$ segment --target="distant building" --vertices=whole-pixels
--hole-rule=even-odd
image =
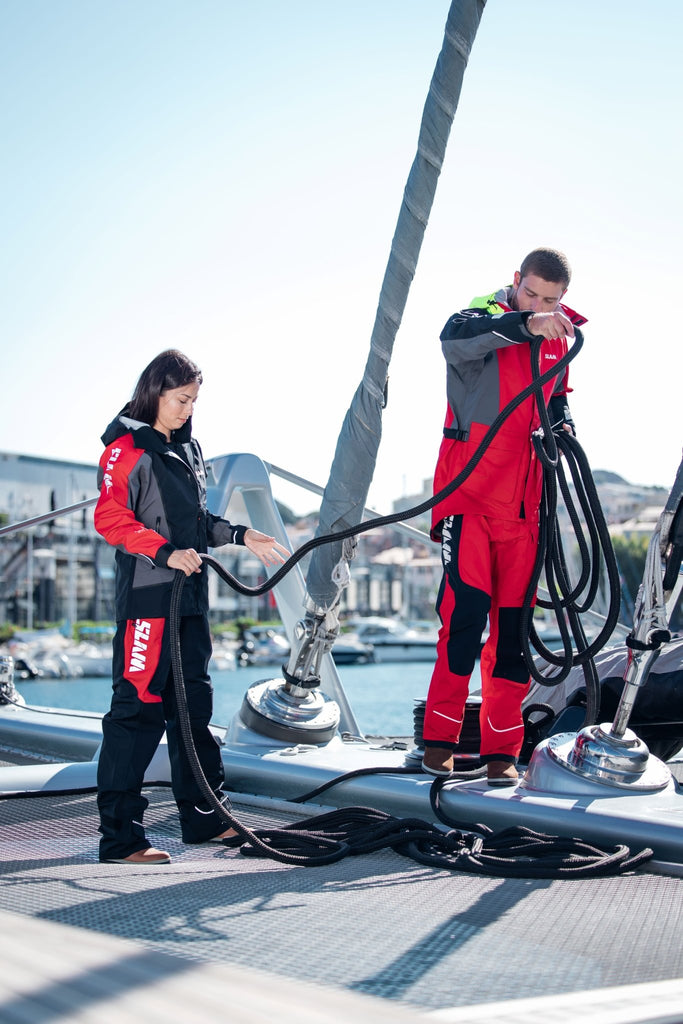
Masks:
[[[31,530],[0,537],[0,622],[30,627],[61,622],[67,629],[77,621],[114,621],[114,551],[94,530],[92,505],[70,516],[55,516]],[[385,527],[362,534],[351,568],[351,581],[342,598],[343,613],[399,615],[406,619],[433,618],[436,595],[442,571],[438,545],[399,533],[395,528]],[[95,465],[0,452],[0,526],[17,523],[84,501],[97,499]],[[594,479],[607,522],[622,525],[621,531],[651,532],[669,493],[664,489],[632,486],[614,474],[598,471]],[[265,620],[278,617],[273,595],[268,593],[257,598],[238,593],[213,572],[209,576],[211,618],[215,623],[244,617]],[[265,578],[262,565],[245,549],[225,546],[215,554],[231,573],[251,587]],[[314,514],[287,526],[293,551],[314,535],[318,523]],[[393,503],[393,511],[405,511],[431,498],[432,480],[426,478],[421,494],[403,497]],[[234,522],[245,522],[245,511],[238,496],[228,515]],[[426,533],[430,525],[428,513],[421,519],[410,523]],[[305,577],[309,559],[303,559],[299,566]]]
[[[656,512],[652,525],[654,526],[667,501],[669,490],[665,488],[631,484],[616,474],[602,470],[598,470],[593,473],[602,509],[608,525],[623,523],[631,519],[641,516],[644,509],[649,508]]]
[[[71,516],[58,516],[27,531],[0,537],[0,621],[30,627],[44,623],[64,622],[71,624],[80,619],[100,620],[112,617],[113,555],[108,546],[94,531],[91,506]],[[0,452],[0,526],[13,525],[97,496],[96,469],[93,465],[4,452]]]
[[[605,470],[595,470],[593,476],[597,493],[606,522],[612,535],[621,535],[628,538],[635,536],[650,536],[666,503],[669,491],[664,488],[632,485],[616,474]],[[578,546],[575,542],[573,528],[560,494],[558,494],[558,521],[568,568],[574,579],[578,579],[581,567]],[[420,505],[432,496],[433,480],[428,478],[423,481],[421,492],[403,497],[394,503],[394,511],[404,511]],[[429,530],[429,512],[420,521],[412,520],[415,525],[425,530]],[[574,485],[570,478],[569,483],[570,494],[574,492]],[[434,570],[440,578],[440,564]],[[580,505],[578,505],[579,518],[582,519]]]
[[[31,628],[48,624],[61,624],[68,633],[75,622],[113,622],[115,617],[114,598],[114,549],[94,530],[93,509],[97,494],[97,467],[93,464],[78,463],[4,452],[0,452],[0,527],[15,524],[91,499],[91,505],[70,515],[58,516],[30,529],[0,537],[0,622]],[[255,598],[238,594],[212,571],[208,580],[212,621],[245,617],[260,619],[276,618],[272,597],[268,594]],[[264,579],[263,566],[246,548],[227,546],[216,552],[226,568],[251,587]]]
[[[646,506],[640,509],[635,515],[623,522],[614,523],[610,527],[610,535],[615,536],[621,536],[627,539],[638,537],[650,537],[658,523],[664,504],[660,506]]]
[[[595,470],[593,477],[605,519],[608,524],[624,522],[638,516],[646,508],[658,509],[657,517],[664,507],[669,493],[667,488],[630,484],[617,474],[603,470]],[[433,491],[433,478],[426,478],[423,482],[422,490],[416,494],[402,497],[393,503],[393,511],[404,511],[419,505],[431,498]],[[416,525],[425,530],[429,529],[429,512]],[[573,482],[569,482],[570,491],[574,491]]]

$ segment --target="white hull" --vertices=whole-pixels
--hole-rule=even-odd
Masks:
[[[436,659],[436,643],[428,642],[422,643],[410,641],[404,642],[396,641],[383,643],[373,643],[373,659],[375,663],[416,662],[429,662],[434,663]]]

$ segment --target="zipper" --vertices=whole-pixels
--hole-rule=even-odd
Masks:
[[[191,476],[195,483],[200,501],[201,505],[202,491],[202,487],[198,476],[194,469],[181,457],[173,451],[169,449],[166,449],[165,454],[179,462]]]

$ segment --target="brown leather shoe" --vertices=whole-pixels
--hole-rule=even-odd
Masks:
[[[514,764],[503,761],[494,760],[487,763],[487,781],[490,786],[511,786],[516,784],[519,776]]]
[[[426,746],[424,752],[422,763],[422,767],[425,772],[437,776],[448,776],[452,774],[454,765],[454,753],[452,748],[433,746]]]
[[[112,858],[107,860],[108,863],[143,865],[150,865],[169,864],[171,860],[170,854],[151,847],[136,851],[136,852],[124,858]]]
[[[225,844],[227,841],[240,839],[240,844],[242,841],[237,833],[234,829],[231,828],[210,839],[209,842],[216,843],[221,843]]]

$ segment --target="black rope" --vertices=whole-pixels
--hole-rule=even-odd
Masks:
[[[575,344],[547,371],[540,376],[538,369],[538,355],[542,338],[537,338],[530,344],[533,379],[499,414],[490,426],[467,464],[459,474],[439,492],[412,508],[384,516],[377,517],[330,534],[312,538],[300,547],[264,582],[255,586],[247,586],[238,580],[214,558],[206,553],[199,556],[214,568],[225,582],[242,595],[261,596],[278,584],[304,556],[314,549],[325,544],[341,541],[383,526],[391,525],[418,517],[431,509],[455,491],[469,477],[483,457],[490,443],[502,424],[518,406],[531,396],[535,396],[539,409],[546,410],[542,389],[543,385],[556,377],[579,353],[583,345],[583,334],[575,327]],[[549,434],[553,435],[548,422]]]
[[[505,830],[498,835],[485,826],[476,826],[478,833],[484,831],[486,841],[476,832],[449,827],[447,834],[428,822],[412,818],[397,818],[378,810],[354,806],[329,812],[280,828],[249,829],[233,816],[228,797],[220,798],[211,788],[204,774],[194,745],[185,689],[179,630],[181,596],[186,576],[177,569],[171,596],[170,635],[173,674],[177,708],[183,741],[193,774],[204,797],[227,827],[234,829],[238,836],[225,841],[226,847],[239,845],[242,855],[262,857],[300,866],[318,866],[335,862],[347,856],[373,852],[388,847],[425,865],[510,877],[594,877],[633,870],[654,854],[648,848],[633,857],[623,845],[606,852],[578,841],[540,835],[524,829]],[[358,769],[329,782],[292,802],[302,802],[349,778],[370,774],[420,774],[407,767]],[[444,780],[436,779],[430,790],[430,798],[438,817],[443,820],[437,797]]]
[[[611,636],[618,621],[620,605],[620,587],[619,572],[608,529],[586,456],[575,438],[562,430],[552,439],[561,449],[570,469],[590,538],[590,552],[581,530],[578,515],[570,494],[561,464],[551,473],[544,474],[544,501],[541,508],[541,532],[545,535],[546,544],[540,541],[534,571],[525,597],[521,629],[523,645],[533,676],[540,682],[552,685],[563,680],[573,665],[583,665],[595,656]],[[576,639],[575,622],[593,603],[599,584],[601,557],[606,568],[609,585],[610,599],[604,625],[591,643],[586,644],[572,657],[567,657],[568,635],[566,618],[568,618]],[[562,492],[582,558],[582,569],[579,580],[573,590],[569,581],[561,535],[556,526],[556,489],[554,485],[556,475],[561,481]],[[553,609],[563,640],[564,654],[549,650],[536,635],[531,614],[533,597],[536,592],[542,567],[545,571],[550,601],[538,598],[536,603],[541,607]],[[549,679],[535,669],[529,650],[530,635],[537,652],[550,664],[562,667],[561,671]],[[582,603],[578,598],[589,580],[588,592]]]
[[[233,816],[229,799],[214,792],[206,779],[194,744],[185,688],[179,631],[181,595],[186,576],[178,569],[173,585],[170,614],[170,635],[173,676],[182,739],[197,786],[225,826],[238,834],[224,845],[240,845],[243,855],[265,857],[300,866],[317,866],[388,847],[425,865],[497,876],[542,878],[597,877],[633,871],[654,855],[648,847],[633,856],[623,844],[606,851],[577,839],[547,836],[522,827],[507,828],[497,834],[483,824],[466,829],[447,818],[438,799],[445,780],[435,778],[430,790],[430,801],[437,818],[449,827],[447,833],[420,818],[396,818],[378,810],[361,807],[343,808],[279,828],[250,830]],[[541,420],[541,429],[533,441],[544,468],[544,493],[535,576],[525,602],[528,607],[521,631],[527,662],[533,664],[526,637],[534,632],[529,616],[541,569],[545,565],[552,605],[561,624],[565,608],[577,641],[578,652],[575,658],[563,633],[564,658],[559,659],[540,645],[545,660],[562,667],[560,673],[543,683],[554,685],[566,676],[572,663],[587,665],[617,624],[612,612],[598,638],[589,646],[582,634],[576,601],[589,577],[592,584],[583,609],[594,599],[597,584],[595,556],[590,573],[584,566],[578,585],[571,591],[555,517],[557,494],[555,473],[559,475],[565,503],[569,499],[557,448],[580,463],[583,452],[563,431],[556,437],[551,429],[541,386],[553,378],[577,355],[584,341],[577,328],[575,346],[542,376],[537,368],[540,337],[531,344],[532,381],[496,418],[463,471],[434,497],[408,510],[376,518],[330,535],[314,538],[296,551],[264,584],[250,588],[238,582],[218,561],[204,553],[200,557],[239,593],[257,596],[269,591],[311,550],[323,544],[345,539],[369,530],[419,516],[451,494],[472,473],[503,421],[533,393]],[[417,774],[411,767],[361,769],[338,777],[293,801],[301,803],[350,778],[371,774]],[[612,551],[608,533],[605,545],[598,512],[594,529],[590,509],[601,509],[593,486],[593,495],[580,503],[588,520],[594,557],[599,539],[606,555]],[[455,777],[475,779],[487,770],[483,767],[455,773]],[[587,545],[581,540],[582,562],[586,565]],[[549,584],[556,576],[561,597]],[[587,491],[593,481],[588,467],[586,475]],[[578,516],[570,512],[578,537]],[[612,584],[612,567],[607,557],[609,578]]]
[[[265,582],[253,588],[242,584],[217,560],[207,554],[200,555],[238,593],[258,596],[270,590],[309,552],[322,544],[340,541],[367,531],[419,516],[441,502],[466,480],[476,467],[501,425],[521,403],[531,396],[535,398],[541,426],[533,437],[534,448],[543,468],[543,482],[537,551],[531,580],[524,600],[520,625],[521,647],[530,675],[544,686],[552,687],[562,682],[574,666],[582,665],[587,694],[584,727],[597,721],[600,702],[600,682],[593,658],[611,636],[618,620],[620,605],[619,573],[609,533],[587,458],[575,437],[562,429],[553,432],[542,388],[544,384],[558,375],[579,352],[583,344],[582,332],[577,327],[574,345],[552,368],[541,375],[539,369],[539,354],[543,338],[535,337],[530,345],[531,383],[505,407],[491,425],[467,465],[447,486],[427,500],[407,510],[376,518],[334,533],[314,538],[303,545]],[[562,643],[562,654],[549,650],[539,637],[533,622],[533,604],[542,571],[551,600],[535,599],[539,607],[552,608]],[[581,569],[576,586],[571,585],[557,519],[557,484],[558,480],[579,550]],[[592,642],[588,643],[580,616],[592,606],[598,590],[602,560],[606,566],[610,592],[610,602],[604,625]],[[590,542],[585,538],[578,512],[570,492],[560,453],[568,464]],[[532,648],[557,670],[547,674],[537,666]]]
[[[543,483],[539,522],[539,539],[533,572],[523,603],[520,625],[520,641],[530,676],[542,685],[552,687],[565,680],[574,666],[582,665],[587,696],[584,726],[596,723],[599,712],[601,686],[593,658],[611,637],[618,620],[621,596],[618,566],[588,461],[576,437],[563,429],[553,431],[542,392],[537,389],[535,395],[541,427],[533,434],[533,445],[543,469]],[[533,606],[542,570],[550,600],[536,598],[539,607],[552,609],[562,643],[562,653],[551,651],[540,639],[533,622]],[[610,591],[609,605],[604,625],[592,642],[588,643],[580,616],[592,606],[599,588],[600,566],[605,563]],[[558,481],[579,551],[581,569],[576,583],[572,588],[557,518],[557,487]],[[541,339],[537,337],[531,345],[531,369],[533,381],[538,385],[541,379],[538,368]],[[560,453],[568,465],[588,535],[586,539],[575,502],[572,498]],[[531,651],[531,646],[550,665],[559,669],[548,674],[539,667]]]
[[[233,828],[241,840],[250,842],[257,849],[263,849],[267,855],[286,863],[311,866],[331,863],[344,857],[347,852],[343,842],[324,839],[307,841],[304,850],[299,853],[270,850],[257,836],[232,815],[230,801],[224,793],[222,799],[214,792],[207,780],[198,757],[194,743],[185,687],[180,638],[180,603],[186,576],[181,570],[176,570],[171,596],[169,625],[172,667],[177,708],[182,738],[192,773],[199,788],[210,807],[215,811],[226,828]]]
[[[288,863],[310,866],[333,862],[347,856],[389,847],[422,863],[508,877],[537,878],[593,877],[633,870],[653,855],[649,848],[631,857],[628,847],[620,846],[604,851],[577,840],[545,836],[524,828],[509,828],[497,835],[485,825],[476,825],[476,831],[465,830],[444,818],[438,797],[444,780],[435,778],[429,795],[436,816],[450,827],[446,833],[428,822],[413,818],[397,818],[371,808],[350,807],[315,816],[281,828],[248,828],[231,815],[229,802],[212,792],[196,753],[188,715],[179,638],[179,608],[185,574],[177,570],[171,597],[171,654],[180,729],[190,765],[207,802],[238,836],[225,845],[240,845],[243,855],[267,857]],[[562,596],[556,600],[559,613],[566,607],[570,618],[576,613],[569,603],[577,597],[580,587],[571,592],[555,525],[556,487],[554,474],[545,469],[557,471],[559,463],[558,445],[565,452],[564,438],[556,439],[550,426],[542,390],[544,384],[555,377],[579,351],[584,340],[579,330],[574,346],[543,376],[537,371],[541,338],[531,344],[531,367],[536,368],[531,383],[512,400],[486,432],[468,464],[454,480],[429,500],[407,511],[382,516],[311,541],[299,548],[263,585],[246,588],[210,555],[201,555],[235,591],[259,596],[274,587],[307,552],[320,545],[340,541],[372,529],[423,514],[452,493],[472,472],[504,420],[531,394],[536,394],[546,441],[538,447],[549,484],[544,529],[549,539],[538,563],[557,575]],[[372,774],[415,774],[412,767],[358,769],[331,780],[293,802],[303,803],[349,778]],[[460,778],[478,778],[486,769],[480,768],[458,773]],[[580,645],[580,656],[588,660],[588,644]],[[556,554],[553,561],[544,556],[549,548]]]
[[[620,844],[606,850],[572,837],[549,836],[521,826],[514,826],[495,833],[483,823],[468,827],[481,838],[479,844],[470,843],[463,851],[458,869],[475,873],[508,877],[552,878],[601,877],[633,871],[653,857],[653,850],[648,847],[633,855],[627,846]],[[462,827],[448,817],[441,806],[440,795],[445,780],[435,779],[430,789],[430,803],[437,818],[448,827],[458,829]]]
[[[503,877],[544,878],[594,878],[634,871],[654,855],[648,847],[633,856],[624,844],[605,850],[577,839],[547,836],[522,827],[509,828],[496,833],[483,824],[468,828],[449,821],[440,807],[438,796],[444,781],[435,779],[430,791],[432,805],[439,820],[448,825],[448,832],[419,818],[398,818],[376,809],[356,806],[336,809],[278,829],[257,829],[254,834],[260,845],[248,843],[241,847],[242,855],[256,857],[269,856],[275,852],[291,854],[308,842],[341,841],[350,856],[372,853],[387,847],[426,866]]]
[[[552,687],[563,681],[574,666],[582,666],[587,696],[584,726],[596,723],[599,714],[600,700],[600,683],[594,657],[607,643],[617,623],[620,609],[620,586],[619,573],[609,533],[586,456],[575,438],[564,430],[553,436],[553,449],[560,449],[569,468],[588,535],[586,540],[575,504],[572,500],[562,462],[546,456],[543,439],[537,436],[533,440],[544,467],[544,484],[540,516],[538,549],[533,572],[523,604],[520,626],[520,641],[530,675],[543,686]],[[540,607],[552,608],[560,633],[562,651],[551,651],[539,638],[533,623],[533,602],[542,569],[545,573],[549,602],[539,597],[536,602]],[[567,569],[562,537],[557,525],[557,479],[571,521],[581,560],[581,571],[576,585],[572,587]],[[580,616],[591,607],[597,593],[602,563],[606,568],[609,585],[609,605],[604,625],[590,644],[587,639]],[[532,646],[548,665],[557,667],[548,674],[536,663],[531,650]]]
[[[620,585],[618,567],[587,458],[577,440],[565,431],[553,432],[542,390],[544,384],[558,375],[579,352],[583,344],[583,333],[576,327],[574,345],[549,371],[539,374],[539,353],[543,338],[535,337],[529,346],[532,380],[499,414],[489,428],[466,466],[449,484],[430,498],[410,509],[375,518],[340,531],[314,538],[303,545],[263,583],[253,587],[242,584],[217,560],[207,554],[201,554],[202,560],[211,565],[224,581],[241,594],[259,596],[273,588],[305,555],[318,546],[343,540],[382,526],[391,525],[422,515],[454,492],[473,472],[501,425],[522,402],[534,395],[542,427],[533,436],[534,448],[543,467],[543,486],[537,552],[531,581],[525,598],[520,626],[522,649],[531,676],[543,685],[554,686],[563,681],[575,664],[583,666],[589,698],[585,725],[595,721],[599,705],[599,680],[592,659],[610,637],[618,620],[620,605]],[[562,655],[550,651],[540,640],[533,623],[533,601],[543,569],[551,601],[537,600],[538,607],[553,608],[562,640]],[[606,566],[610,587],[610,603],[604,626],[592,642],[588,644],[579,616],[593,605],[600,579],[601,554]],[[571,588],[560,532],[557,526],[557,479],[581,555],[581,572],[577,584]],[[590,540],[590,546],[584,536],[579,515],[571,496],[560,456],[560,451],[568,464]],[[538,667],[530,646],[550,665],[560,670],[547,677]],[[588,591],[581,604],[579,599],[589,581]]]

